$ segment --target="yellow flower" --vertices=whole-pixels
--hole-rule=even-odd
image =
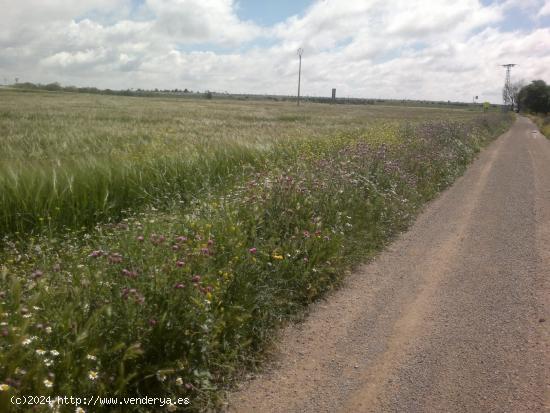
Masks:
[[[99,375],[96,371],[89,371],[88,376],[91,381],[92,379],[92,381],[97,379]]]
[[[273,255],[272,258],[276,260],[283,260],[284,257],[281,255]]]
[[[11,387],[7,384],[3,383],[4,384],[0,384],[0,391],[3,391],[4,392],[9,390],[10,388]]]

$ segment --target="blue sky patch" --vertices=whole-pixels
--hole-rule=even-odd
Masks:
[[[260,25],[267,26],[281,22],[294,15],[299,15],[303,14],[307,7],[313,3],[313,0],[286,0],[270,1],[248,0],[237,0],[237,14],[241,20],[251,20]]]

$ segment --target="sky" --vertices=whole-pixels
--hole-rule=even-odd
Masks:
[[[515,63],[511,80],[528,82],[541,78],[550,84],[550,0],[195,0],[0,0],[0,83],[21,81],[117,89],[140,88],[207,90],[220,92],[292,95],[297,89],[298,62],[297,49],[304,48],[302,64],[302,95],[330,96],[332,87],[342,97],[471,101],[474,95],[481,101],[501,102],[505,71],[501,64]]]

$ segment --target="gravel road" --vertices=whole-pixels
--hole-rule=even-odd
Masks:
[[[272,364],[264,372],[243,383],[240,389],[228,397],[227,412],[317,412],[550,412],[550,144],[527,118],[519,117],[514,126],[486,149],[462,177],[436,200],[429,204],[413,226],[374,260],[349,277],[343,288],[314,305],[306,321],[283,330]]]

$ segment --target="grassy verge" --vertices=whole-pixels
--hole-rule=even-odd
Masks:
[[[0,410],[14,410],[8,399],[13,395],[188,396],[193,403],[185,409],[195,411],[216,405],[218,392],[229,384],[238,366],[249,365],[270,340],[273,329],[340,282],[344,270],[380,249],[394,234],[407,227],[421,206],[460,175],[481,147],[508,127],[510,120],[495,113],[464,121],[434,121],[376,127],[367,132],[357,129],[314,139],[301,139],[271,148],[252,168],[243,169],[224,186],[189,197],[183,207],[163,211],[149,206],[124,212],[125,218],[115,224],[99,224],[87,231],[51,231],[36,236],[4,237],[0,263]]]
[[[530,116],[530,117],[537,125],[542,134],[543,134],[548,138],[550,139],[550,116],[545,116],[539,115],[541,116]]]

